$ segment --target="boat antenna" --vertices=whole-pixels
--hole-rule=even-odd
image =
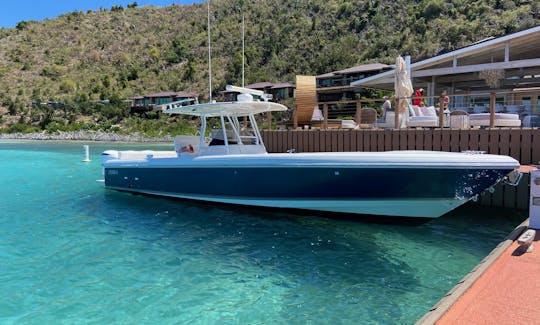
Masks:
[[[212,102],[212,79],[211,52],[210,25],[210,0],[207,3],[207,19],[208,39],[208,54],[209,74],[209,102]]]
[[[245,39],[244,20],[244,13],[242,10],[242,87],[244,87],[244,80],[245,62]]]

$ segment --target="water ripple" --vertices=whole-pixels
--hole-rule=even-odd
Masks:
[[[465,209],[418,227],[378,225],[306,215],[291,215],[286,213],[139,196],[104,190],[96,180],[100,177],[99,152],[106,147],[93,148],[92,164],[80,164],[80,144],[64,143],[0,143],[0,176],[6,185],[0,188],[0,287],[4,299],[0,301],[0,323],[85,323],[212,324],[379,323],[384,324],[413,323],[479,261],[524,217],[515,212],[483,211]]]

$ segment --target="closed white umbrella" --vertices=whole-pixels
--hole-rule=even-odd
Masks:
[[[397,101],[396,110],[396,114],[395,127],[398,128],[402,124],[399,120],[400,117],[405,118],[408,107],[408,102],[413,93],[414,90],[407,72],[405,60],[400,56],[396,57],[395,80],[395,94]]]

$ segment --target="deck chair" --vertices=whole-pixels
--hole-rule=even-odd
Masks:
[[[377,120],[377,112],[375,109],[371,108],[365,108],[360,110],[360,118],[361,116],[359,127],[362,128],[374,128],[376,124]]]
[[[466,129],[470,127],[469,124],[469,114],[466,112],[462,110],[457,110],[450,112],[449,123],[450,128]]]

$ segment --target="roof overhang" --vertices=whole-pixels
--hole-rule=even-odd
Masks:
[[[514,77],[526,82],[523,87],[536,85],[536,75],[540,76],[540,55],[537,51],[540,47],[540,25],[520,32],[481,42],[450,52],[411,64],[411,77],[414,82],[430,82],[433,77],[443,77],[456,80],[456,75],[468,76],[464,79],[472,80],[477,79],[479,71],[494,70],[505,70],[508,80],[504,79],[503,83],[511,83]],[[353,82],[350,86],[372,88],[393,89],[394,83],[395,70],[390,70],[385,72]]]

